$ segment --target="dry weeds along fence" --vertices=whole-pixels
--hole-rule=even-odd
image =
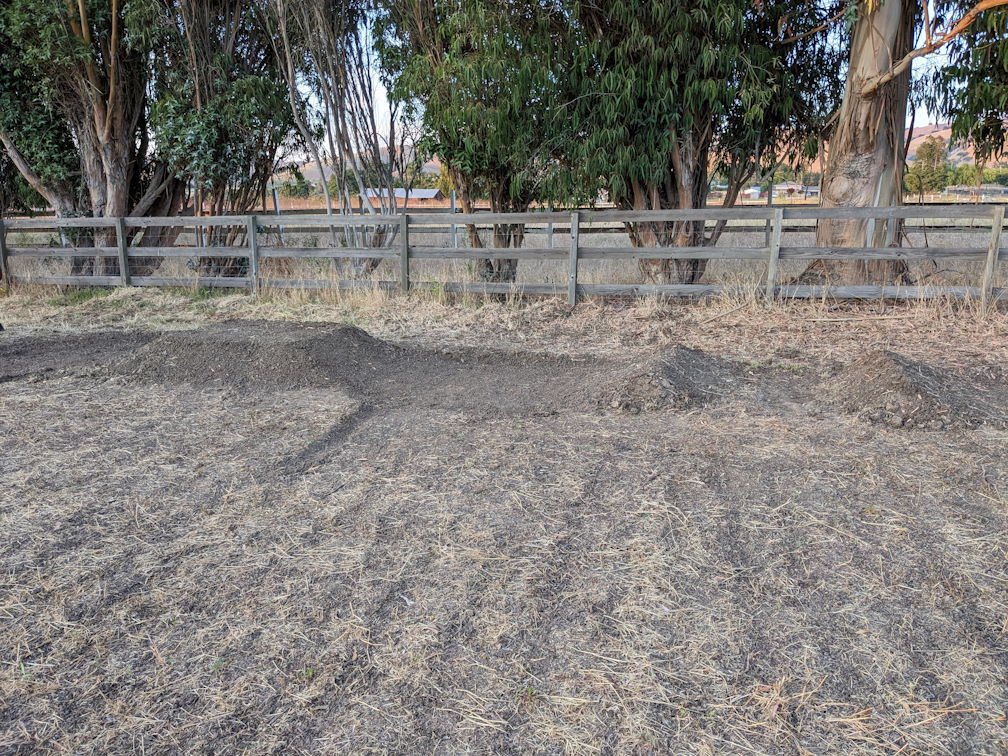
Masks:
[[[432,288],[449,292],[566,295],[572,305],[583,295],[682,297],[763,293],[769,297],[812,298],[976,298],[985,303],[1008,297],[1008,288],[994,286],[1001,250],[1004,205],[946,205],[885,208],[750,207],[668,211],[597,211],[459,214],[429,213],[367,216],[283,215],[147,218],[14,219],[0,222],[0,261],[6,281],[47,285],[243,287],[255,293],[263,286],[283,289]],[[983,263],[979,286],[792,285],[778,272],[781,262],[869,260],[930,261],[938,259]],[[645,285],[626,283],[586,283],[578,268],[584,261],[631,261],[641,259],[749,261],[763,267],[759,282],[732,285],[714,284]],[[631,224],[661,224],[691,222],[736,224],[757,221],[756,230],[765,230],[762,246],[721,245],[689,247],[593,246],[583,240],[589,234],[620,233]],[[419,280],[410,267],[416,261],[510,259],[567,263],[566,287],[557,283],[504,283]],[[921,218],[926,246],[844,247],[796,246],[785,244],[789,234],[810,234],[821,219],[864,220],[868,239],[876,221]],[[296,261],[329,264],[334,260],[388,261],[398,268],[398,280],[373,280],[360,277],[310,278],[291,276]],[[527,235],[545,237],[547,246],[460,248],[457,241],[465,223],[485,229],[491,224],[524,224]],[[19,262],[83,257],[113,261],[101,268],[115,275],[57,275],[50,271],[23,271]],[[956,232],[979,236],[982,246],[927,246],[926,229],[938,219],[962,223]],[[182,275],[139,275],[137,261],[141,259],[188,261]],[[172,229],[188,245],[143,246],[144,233],[156,229]],[[116,247],[76,246],[67,240],[114,228]],[[207,275],[207,260],[242,260],[232,275]],[[204,246],[206,230],[216,227],[234,246]],[[432,233],[453,240],[445,247],[430,244]],[[19,232],[33,244],[14,245],[11,232]],[[567,236],[569,245],[554,246],[556,236]],[[318,235],[328,235],[329,246],[320,245]],[[426,235],[428,244],[416,244]]]

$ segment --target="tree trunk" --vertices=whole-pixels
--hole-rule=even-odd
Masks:
[[[517,275],[518,259],[485,259],[480,261],[480,272],[483,280],[496,283],[515,283]],[[493,233],[494,247],[521,247],[524,237],[524,224],[495,224]],[[524,212],[527,208],[513,211]]]
[[[698,140],[693,134],[673,135],[673,160],[663,185],[632,183],[633,198],[631,207],[636,210],[653,210],[670,209],[688,210],[705,207],[708,182],[709,137],[701,136]],[[651,222],[628,224],[628,232],[633,246],[700,247],[706,245],[705,222],[701,221]],[[637,263],[645,281],[662,284],[694,284],[699,282],[706,270],[707,259],[654,259],[642,258]]]
[[[483,280],[495,283],[514,283],[517,277],[518,259],[482,259],[480,263],[480,275]],[[493,233],[494,247],[507,248],[522,246],[524,238],[524,224],[494,224]],[[498,191],[492,191],[490,196],[491,212],[499,213],[510,212],[524,212],[528,210],[528,203],[510,198],[502,181]]]
[[[869,13],[863,6],[854,29],[846,88],[834,131],[829,141],[821,193],[823,207],[891,207],[901,204],[904,137],[910,75],[909,69],[886,84],[876,87],[875,80],[912,49],[916,6],[907,0],[888,0]],[[804,283],[888,284],[908,278],[908,269],[903,261],[831,261],[819,260],[810,265],[799,279]],[[817,229],[817,244],[822,247],[887,246],[898,242],[901,225],[899,220],[820,220]]]
[[[484,258],[477,261],[477,270],[481,280],[493,283],[515,283],[517,275],[518,261],[514,259],[495,259]],[[493,228],[493,247],[521,247],[524,239],[524,224],[495,224]],[[469,178],[459,170],[449,167],[449,174],[457,190],[460,203],[464,214],[473,214],[473,205]],[[524,212],[528,210],[528,203],[515,202],[506,198],[504,191],[497,193],[491,193],[491,212]],[[475,224],[466,224],[470,245],[474,249],[483,249],[484,245]]]

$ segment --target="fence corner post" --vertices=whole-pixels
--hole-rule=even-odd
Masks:
[[[128,240],[125,219],[121,217],[116,217],[116,234],[120,272],[120,286],[127,287],[131,285],[128,254]]]
[[[249,252],[249,271],[251,290],[253,296],[258,295],[259,289],[259,255],[257,229],[258,224],[256,215],[251,215],[248,219],[248,229],[247,233]]]
[[[1005,212],[1005,208],[1002,204],[994,208],[992,215],[992,221],[991,234],[986,257],[981,287],[981,308],[986,311],[993,294],[993,282],[999,255],[1000,242]]]
[[[12,286],[8,262],[8,256],[6,238],[6,227],[2,217],[0,217],[0,275],[9,290]]]
[[[568,304],[574,307],[578,302],[578,238],[581,232],[581,218],[576,210],[571,216],[571,253],[568,258],[569,262],[568,283]]]
[[[410,289],[410,269],[409,246],[409,216],[404,210],[400,220],[400,285],[402,293],[408,294]]]
[[[768,299],[774,299],[776,295],[777,281],[777,274],[783,227],[783,208],[778,207],[772,211],[772,226],[768,254],[768,264],[765,294]]]

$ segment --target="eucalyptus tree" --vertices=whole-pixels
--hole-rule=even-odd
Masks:
[[[526,211],[534,201],[551,198],[561,189],[550,177],[562,166],[569,136],[562,132],[560,101],[571,80],[567,65],[571,59],[569,19],[560,5],[549,0],[511,0],[502,3],[483,0],[387,0],[381,20],[380,50],[390,96],[405,105],[421,124],[421,150],[438,156],[446,168],[465,212],[472,212],[475,197],[488,197],[493,212]],[[517,260],[480,260],[479,275],[488,281],[507,282],[515,280]],[[524,238],[524,224],[494,224],[493,247],[520,247]],[[485,246],[474,225],[467,226],[472,247]]]
[[[287,102],[287,91],[273,47],[271,32],[260,4],[251,0],[157,0],[158,24],[155,33],[161,36],[161,56],[152,70],[155,87],[150,109],[150,130],[159,155],[176,175],[192,183],[194,212],[216,215],[243,214],[264,203],[268,182],[276,171],[284,151],[296,138],[296,126]],[[203,240],[209,246],[229,246],[245,231],[244,227],[208,227]],[[238,272],[244,259],[200,257],[199,266],[204,273]]]
[[[164,35],[163,58],[153,67],[158,89],[151,105],[150,126],[159,155],[180,175],[192,180],[201,196],[197,205],[213,214],[243,214],[261,202],[284,146],[289,144],[295,128],[273,50],[270,32],[254,0],[160,0],[162,17],[160,31]]]
[[[173,215],[193,204],[187,187],[193,182],[213,210],[245,211],[262,196],[279,148],[291,129],[267,34],[258,20],[253,0],[9,0],[0,9],[0,143],[21,176],[62,216]],[[178,231],[169,229],[145,232],[144,244],[162,244]],[[74,258],[74,273],[94,272],[94,258]],[[113,232],[101,230],[94,235],[97,246],[113,246]],[[103,273],[117,273],[117,258],[103,258]]]
[[[835,18],[842,18],[850,33],[850,49],[843,100],[831,127],[821,193],[823,207],[887,207],[901,203],[905,149],[904,135],[913,61],[952,45],[953,65],[938,77],[953,92],[945,102],[977,109],[956,115],[959,135],[980,136],[982,143],[995,144],[1001,128],[977,117],[1004,110],[1003,93],[994,96],[987,77],[997,74],[996,67],[986,67],[992,62],[1004,63],[1008,41],[1004,34],[1003,11],[996,10],[1008,0],[943,0],[920,3],[915,0],[855,0],[842,4]],[[817,244],[827,247],[858,246],[881,246],[893,243],[901,233],[899,220],[865,221],[833,220],[818,223]],[[804,274],[805,281],[842,279],[847,283],[900,281],[910,278],[905,263],[889,261],[816,261]],[[969,41],[975,34],[986,34],[987,48],[982,51],[969,49]],[[987,122],[992,141],[984,135],[983,122]]]
[[[574,25],[571,72],[575,80],[574,97],[563,107],[568,131],[567,160],[579,182],[595,180],[618,207],[637,210],[692,209],[705,207],[711,166],[721,163],[732,178],[728,201],[733,202],[741,185],[768,155],[794,158],[814,150],[818,134],[839,98],[835,75],[840,47],[826,35],[785,36],[780,33],[792,3],[755,4],[747,0],[703,0],[691,4],[653,0],[631,3],[616,0],[574,1],[568,7]],[[703,222],[686,221],[671,223],[641,223],[628,225],[631,242],[638,246],[702,246],[710,242]],[[695,282],[704,274],[704,260],[641,260],[642,271],[651,280]]]
[[[950,122],[952,128],[951,141],[971,145],[978,168],[976,181],[982,182],[984,167],[1004,154],[1008,116],[1008,7],[989,10],[949,43],[946,49],[946,63],[932,74],[927,99],[930,107]]]
[[[58,217],[71,217],[85,213],[86,203],[84,185],[81,180],[79,154],[66,118],[50,109],[36,105],[45,99],[46,91],[35,76],[23,64],[14,46],[0,44],[0,170],[2,174],[6,209],[18,204],[16,198],[22,194],[22,186],[26,185],[54,209]],[[0,41],[4,41],[9,26],[0,24]],[[0,11],[0,23],[7,19]]]
[[[80,0],[76,4],[52,0],[8,0],[0,9],[0,53],[5,81],[0,106],[0,139],[8,156],[26,181],[49,202],[60,217],[84,214],[109,217],[148,212],[171,183],[164,169],[151,164],[146,136],[145,119],[151,51],[143,33],[150,23],[147,0]],[[94,271],[93,258],[74,258],[75,273]],[[98,231],[96,241],[102,246],[112,246],[111,231]],[[115,273],[118,267],[117,258],[104,258],[104,273]]]
[[[400,209],[394,189],[401,185],[410,186],[419,166],[409,143],[409,130],[394,102],[384,118],[377,83],[378,67],[375,48],[375,14],[370,1],[353,0],[267,0],[277,37],[277,55],[283,63],[289,104],[303,134],[318,133],[317,139],[309,142],[309,152],[322,173],[327,210],[332,213],[335,194],[341,214],[357,213],[350,195],[356,191],[362,214],[370,216],[396,214]],[[344,226],[342,243],[355,248],[384,247],[397,227],[382,223],[360,227]],[[373,271],[379,261],[373,257],[351,260],[352,273],[360,275]]]

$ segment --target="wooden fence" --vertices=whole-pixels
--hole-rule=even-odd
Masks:
[[[715,295],[740,288],[711,284],[630,284],[586,283],[579,279],[579,263],[588,260],[681,259],[758,261],[766,270],[757,288],[768,297],[877,299],[943,297],[974,298],[987,302],[1008,298],[1008,289],[993,286],[1002,251],[1001,238],[1005,205],[954,205],[883,208],[753,207],[666,211],[581,210],[556,212],[450,214],[440,212],[382,216],[298,215],[221,216],[215,217],[29,218],[0,221],[0,268],[7,282],[58,285],[113,286],[190,286],[243,288],[255,293],[265,284],[274,288],[380,288],[408,291],[412,288],[437,287],[450,292],[512,293],[546,295],[565,294],[572,305],[583,295],[687,297]],[[863,285],[812,286],[783,284],[778,275],[780,261],[840,260],[923,260],[946,259],[983,262],[981,286],[885,286]],[[785,237],[794,232],[811,233],[819,220],[863,220],[870,231],[877,222],[892,219],[919,219],[925,225],[944,219],[941,228],[982,235],[983,246],[961,247],[858,246],[854,247],[788,246]],[[687,247],[592,246],[590,234],[624,233],[628,225],[682,222],[758,223],[747,230],[765,230],[766,246],[746,247],[722,245]],[[419,281],[410,273],[413,260],[466,260],[502,259],[566,261],[567,285]],[[264,260],[308,258],[391,260],[398,270],[397,280],[331,280],[264,277],[260,269]],[[529,237],[546,236],[548,246],[462,248],[415,244],[422,234],[450,233],[455,239],[467,223],[484,230],[494,224],[525,224]],[[131,275],[130,261],[139,258],[235,258],[245,260],[240,275],[189,276]],[[83,258],[116,258],[117,275],[21,275],[11,263],[19,258]],[[381,229],[383,246],[289,246],[282,239],[319,230],[326,233],[350,229],[365,234]],[[11,243],[11,232],[56,231],[78,237],[103,229],[116,246],[76,246],[64,240],[60,246],[17,246]],[[189,246],[143,246],[137,235],[159,226],[185,230],[196,240]],[[199,246],[206,228],[226,227],[240,246]],[[569,236],[569,245],[553,246],[556,235]]]

